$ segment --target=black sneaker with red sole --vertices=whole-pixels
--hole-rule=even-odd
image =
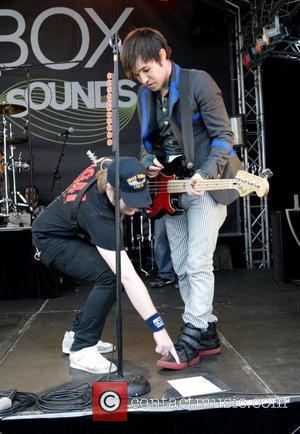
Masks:
[[[199,350],[199,356],[206,356],[218,354],[221,352],[219,339],[216,326],[216,322],[211,322],[213,323],[208,323],[208,327],[206,331],[202,333],[202,338],[200,343],[201,347]]]
[[[220,344],[216,328],[216,322],[213,323],[209,323],[208,329],[204,332],[188,323],[181,328],[181,333],[175,346],[180,362],[181,363],[177,363],[172,355],[170,354],[157,361],[157,366],[168,369],[177,370],[183,369],[187,367],[196,365],[200,362],[200,358],[204,356],[214,355],[220,353]]]

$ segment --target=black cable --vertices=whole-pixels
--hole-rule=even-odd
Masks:
[[[84,382],[83,384],[66,389],[62,389],[46,393],[38,397],[35,407],[35,409],[48,413],[54,413],[69,412],[87,409],[91,409],[92,397],[92,389],[90,385]]]
[[[52,391],[44,394],[39,397],[32,393],[19,392],[14,391],[13,403],[11,407],[5,410],[0,411],[0,418],[6,417],[33,407],[32,409],[41,411],[45,413],[57,413],[79,411],[91,408],[92,400],[92,388],[88,383],[83,384],[66,389],[61,389],[56,391]],[[198,395],[191,398],[196,400],[200,398],[213,399],[217,397],[221,400],[229,397],[233,399],[237,397],[274,398],[278,398],[282,397],[289,398],[300,398],[300,394],[269,393],[247,392],[223,391],[217,393]],[[189,397],[170,397],[164,398],[164,402],[181,400]],[[13,391],[9,390],[7,391],[0,391],[0,398],[9,396]],[[155,399],[159,402],[161,399]]]
[[[27,409],[35,404],[38,398],[35,394],[31,393],[14,391],[13,390],[10,390],[6,391],[0,391],[0,397],[5,397],[9,396],[12,392],[14,392],[14,396],[12,400],[12,405],[11,407],[4,410],[0,411],[0,418],[12,415],[13,414],[23,411]]]

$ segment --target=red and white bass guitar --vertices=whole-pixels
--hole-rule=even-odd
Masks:
[[[188,179],[177,179],[175,175],[164,175],[162,172],[157,177],[153,178],[149,181],[149,187],[153,202],[151,206],[146,209],[148,216],[154,219],[160,218],[167,213],[171,215],[174,215],[182,211],[178,202],[179,193],[187,192],[185,186]],[[260,197],[267,196],[269,189],[269,184],[266,178],[261,177],[239,169],[234,179],[201,179],[197,181],[194,187],[195,191],[208,191],[234,189],[238,191],[241,196],[245,196],[255,192]]]

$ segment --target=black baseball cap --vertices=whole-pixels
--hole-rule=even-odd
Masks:
[[[120,185],[120,196],[128,207],[133,208],[142,208],[151,204],[152,200],[148,188],[145,170],[144,166],[134,157],[120,157],[119,163]],[[114,159],[110,165],[109,164],[107,175],[107,181],[115,188],[115,174],[116,164]]]

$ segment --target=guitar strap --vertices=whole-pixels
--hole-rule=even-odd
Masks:
[[[71,212],[71,221],[76,227],[77,225],[77,216],[80,204],[83,196],[87,191],[90,187],[91,188],[94,183],[97,182],[97,178],[94,176],[81,191],[80,190],[73,204]]]
[[[182,132],[184,152],[186,160],[186,164],[187,168],[192,169],[194,164],[194,140],[192,120],[191,113],[191,108],[189,100],[189,72],[182,69],[180,73],[180,82],[179,86],[180,98],[180,108],[181,118]]]

